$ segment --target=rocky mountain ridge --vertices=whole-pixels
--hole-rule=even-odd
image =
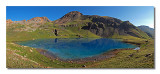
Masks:
[[[136,37],[143,38],[148,37],[148,35],[146,34],[138,28],[128,21],[122,21],[119,19],[111,17],[106,16],[90,15],[84,15],[81,13],[77,11],[74,11],[70,12],[65,15],[61,18],[55,21],[56,24],[58,24],[62,25],[66,23],[71,22],[78,20],[82,20],[81,21],[85,20],[89,20],[91,21],[86,23],[82,23],[80,24],[85,24],[85,26],[82,26],[81,29],[88,30],[97,35],[103,37],[110,37],[114,35],[126,35],[126,36],[128,35]],[[78,21],[77,23],[79,23]],[[73,25],[75,25],[74,23]]]
[[[21,21],[15,21],[7,20],[8,25],[9,24],[11,23],[18,24],[34,24],[34,26],[32,26],[32,28],[33,30],[35,25],[36,27],[36,29],[35,30],[41,26],[37,25],[38,24],[42,24],[42,25],[47,22],[49,22],[53,23],[54,26],[55,24],[61,27],[66,27],[67,24],[69,23],[69,26],[67,26],[68,27],[79,28],[76,30],[82,30],[80,29],[87,31],[89,31],[96,35],[103,37],[109,37],[122,35],[125,36],[132,36],[142,38],[149,38],[149,36],[144,32],[138,28],[128,21],[123,21],[119,19],[107,16],[90,15],[84,15],[81,13],[77,11],[73,11],[71,12],[70,12],[66,14],[62,17],[61,18],[54,21],[50,21],[47,17],[36,17],[26,21],[25,20]]]
[[[13,21],[10,19],[6,20],[6,23],[9,24],[28,24],[26,25],[33,24],[43,24],[47,22],[51,22],[51,20],[50,20],[46,17],[33,17],[35,18],[30,18],[32,19],[25,21],[27,20],[17,21]]]

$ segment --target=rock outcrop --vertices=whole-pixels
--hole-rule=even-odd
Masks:
[[[109,37],[115,35],[126,35],[124,36],[130,35],[136,37],[144,37],[139,33],[144,33],[144,32],[138,29],[138,28],[128,21],[122,21],[118,19],[106,16],[84,16],[85,18],[88,17],[90,19],[91,19],[92,22],[90,22],[85,26],[82,27],[82,29],[89,30],[93,33],[100,36],[105,37]],[[146,33],[145,36],[147,36]]]
[[[7,21],[6,19],[6,24],[12,24],[14,22],[10,19],[8,19]]]

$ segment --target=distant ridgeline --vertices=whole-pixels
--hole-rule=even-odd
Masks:
[[[147,33],[147,35],[153,38],[155,37],[155,30],[154,29],[144,25],[140,26],[138,26],[138,28],[146,33]]]
[[[64,16],[57,20],[53,21],[50,20],[46,17],[36,17],[26,21],[27,20],[19,21],[13,21],[9,19],[6,21],[7,25],[7,28],[10,29],[12,28],[12,30],[18,32],[27,31],[32,32],[37,30],[38,29],[43,29],[45,30],[53,27],[54,28],[56,27],[57,30],[60,31],[59,35],[56,36],[62,36],[64,35],[63,32],[67,33],[65,35],[65,36],[70,35],[76,33],[75,35],[79,37],[83,37],[87,36],[88,33],[89,35],[88,31],[93,34],[101,37],[105,37],[128,36],[132,36],[140,38],[150,38],[150,36],[153,37],[151,33],[150,35],[150,31],[146,31],[140,27],[139,28],[135,26],[131,23],[128,21],[122,21],[119,19],[111,17],[106,16],[90,15],[84,15],[81,13],[77,11],[73,11],[64,15]],[[48,24],[53,25],[51,26],[45,26]],[[13,25],[14,27],[13,29]],[[63,35],[60,35],[61,34]]]

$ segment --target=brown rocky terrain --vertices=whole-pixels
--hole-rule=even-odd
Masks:
[[[38,28],[40,28],[40,26],[48,22],[52,22],[46,17],[35,17],[31,19],[26,21],[27,20],[17,21],[13,21],[9,19],[6,21],[7,25],[8,28],[12,28],[13,31],[18,31],[18,32],[22,31],[26,31],[30,32],[34,31]]]
[[[46,17],[37,17],[33,18],[29,20],[26,21],[29,23],[42,23],[43,24],[47,22],[51,22],[51,20],[50,20]]]
[[[8,19],[7,21],[6,19],[6,24],[12,24],[14,22],[10,19]]]
[[[31,19],[26,21],[27,20],[17,21],[13,21],[9,19],[6,21],[8,25],[9,24],[27,24],[25,25],[34,24],[43,24],[47,22],[51,22],[51,20],[50,20],[46,17],[35,17]]]

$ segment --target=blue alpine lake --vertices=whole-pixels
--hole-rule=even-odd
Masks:
[[[20,42],[16,42],[19,44],[24,46],[28,46],[30,47],[43,49],[48,51],[52,53],[58,57],[65,60],[68,59],[79,59],[89,57],[91,57],[102,54],[105,52],[115,49],[119,49],[132,48],[136,48],[136,46],[134,45],[129,44],[121,42],[121,41],[113,39],[103,38],[98,39],[92,38],[56,38],[54,39],[41,39],[26,41]]]

